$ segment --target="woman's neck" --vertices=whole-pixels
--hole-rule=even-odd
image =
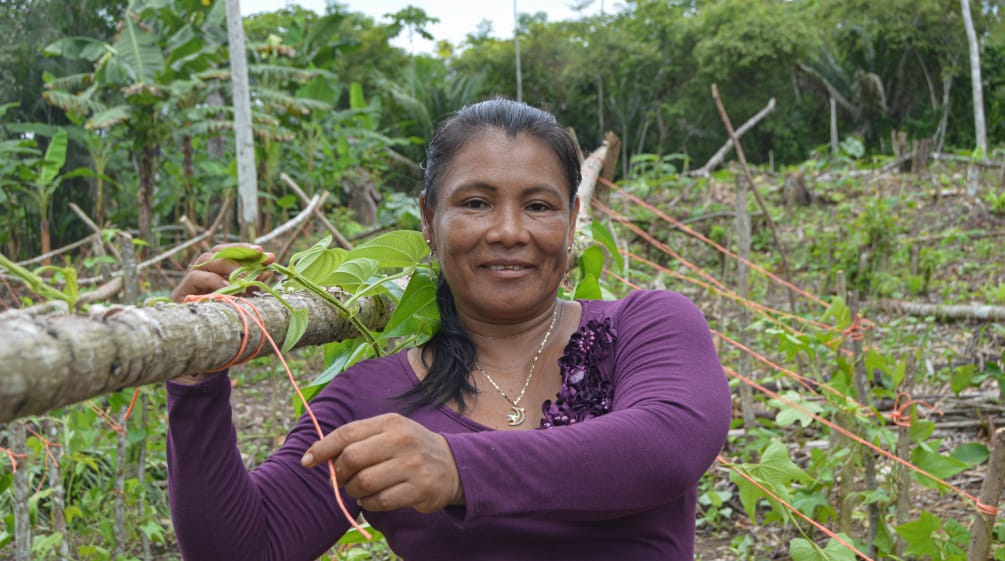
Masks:
[[[458,310],[460,318],[478,350],[478,361],[484,366],[498,364],[509,366],[517,361],[524,362],[529,361],[537,350],[542,341],[561,321],[565,304],[556,298],[550,305],[523,321],[500,323],[465,315],[463,311]]]

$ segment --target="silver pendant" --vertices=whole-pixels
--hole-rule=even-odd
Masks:
[[[526,413],[525,408],[516,406],[512,406],[512,413],[507,415],[508,423],[509,426],[517,426],[521,424],[525,421],[526,417]]]

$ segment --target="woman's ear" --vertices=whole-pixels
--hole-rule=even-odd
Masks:
[[[578,196],[574,198],[570,214],[570,222],[568,234],[568,239],[570,244],[572,243],[575,237],[576,227],[578,222],[578,218],[580,206],[580,200]]]
[[[426,199],[424,195],[420,195],[419,202],[421,218],[421,230],[424,237],[431,249],[434,249],[432,242],[433,234],[431,224],[433,214],[432,209],[428,208],[426,204]]]

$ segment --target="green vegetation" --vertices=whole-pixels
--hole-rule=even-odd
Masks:
[[[999,322],[941,323],[936,317],[885,313],[880,300],[1005,306],[1001,245],[1005,220],[1005,92],[1005,3],[991,0],[974,13],[982,50],[989,143],[987,158],[975,153],[967,45],[956,0],[678,1],[630,0],[607,14],[559,22],[523,13],[519,24],[524,100],[554,111],[589,151],[611,130],[622,140],[615,180],[619,187],[735,251],[735,169],[691,176],[724,142],[725,132],[708,90],[715,82],[736,125],[776,98],[777,109],[741,139],[767,209],[750,200],[752,261],[780,275],[782,259],[763,211],[777,224],[793,282],[824,300],[824,306],[799,297],[792,311],[785,288],[752,271],[748,299],[773,311],[750,310],[737,303],[737,263],[615,191],[606,200],[625,220],[603,218],[578,235],[576,264],[564,297],[615,298],[635,286],[677,289],[698,301],[714,329],[808,379],[799,383],[763,362],[751,361],[745,373],[776,393],[755,392],[753,425],[736,420],[735,435],[699,489],[699,558],[851,560],[854,554],[782,504],[781,500],[875,558],[965,560],[974,506],[954,492],[852,440],[838,426],[891,453],[901,444],[908,462],[975,494],[1005,390],[1005,327]],[[5,272],[0,297],[6,309],[59,300],[73,308],[99,281],[100,268],[120,262],[87,246],[43,263],[17,263],[93,234],[67,207],[73,201],[97,222],[106,242],[123,230],[137,233],[136,250],[148,257],[189,238],[179,221],[209,226],[234,196],[236,181],[223,0],[13,0],[0,7],[0,29],[11,30],[0,56],[0,264]],[[335,3],[322,15],[294,7],[246,19],[263,233],[286,221],[303,205],[281,177],[285,173],[310,196],[329,192],[322,212],[356,247],[342,250],[312,230],[275,242],[293,256],[267,267],[282,283],[261,284],[258,255],[228,255],[247,262],[230,290],[254,284],[282,296],[282,289],[338,286],[350,294],[345,311],[361,296],[383,293],[398,305],[386,330],[292,354],[294,370],[314,392],[353,362],[425,341],[436,328],[433,270],[416,229],[423,148],[441,117],[465,103],[495,95],[515,97],[514,43],[475,29],[461,45],[440,44],[436,55],[409,55],[389,43],[396,36],[424,36],[435,15],[411,6],[378,23]],[[163,390],[144,387],[137,413],[123,421],[130,391],[28,420],[28,456],[18,462],[31,481],[32,559],[56,559],[62,546],[74,560],[175,559],[165,491]],[[238,432],[250,467],[270,453],[298,410],[274,359],[259,359],[235,372]],[[902,410],[916,414],[909,429],[889,418],[903,391],[965,410],[954,433],[920,402]],[[13,552],[13,458],[0,457],[0,557]],[[184,253],[142,273],[140,300],[163,297],[193,254]],[[330,559],[387,559],[392,555],[383,541],[364,544],[351,532]],[[896,133],[945,157],[897,165]],[[813,202],[807,206],[785,205],[786,178],[804,181]],[[690,269],[629,230],[629,223],[693,263]],[[992,558],[1005,561],[1005,526],[999,521],[992,534]],[[744,352],[720,339],[722,363],[737,370]],[[977,169],[978,198],[962,196],[969,168]],[[829,146],[831,97],[837,110],[839,146]],[[698,271],[724,282],[724,287],[700,287]],[[65,503],[66,535],[58,531],[58,496]],[[62,492],[48,479],[58,455]],[[232,214],[223,213],[222,233],[236,232]],[[58,428],[58,448],[44,442],[49,426]],[[295,311],[287,344],[304,327]],[[917,500],[913,506],[897,506],[904,493]],[[857,322],[853,307],[872,323]]]

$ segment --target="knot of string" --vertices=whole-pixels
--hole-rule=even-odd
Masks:
[[[872,328],[872,322],[863,318],[861,314],[856,313],[849,326],[841,331],[841,340],[847,339],[853,341],[860,341],[864,340],[865,332]]]
[[[204,295],[190,295],[185,298],[184,303],[212,300],[223,302],[230,305],[237,313],[241,319],[244,328],[239,349],[235,356],[225,365],[211,371],[216,371],[225,369],[255,357],[267,341],[270,345],[283,366],[290,382],[311,421],[320,440],[325,436],[315,415],[307,400],[300,389],[279,347],[267,330],[261,312],[247,299],[216,293]],[[336,501],[342,513],[351,526],[361,533],[367,540],[371,539],[370,533],[358,524],[354,517],[349,513],[341,496],[333,462],[330,458],[327,463],[330,480]],[[252,323],[260,330],[262,336],[257,349],[242,361],[241,358],[248,344],[249,328]]]
[[[940,415],[945,413],[926,401],[913,399],[910,394],[906,392],[899,392],[895,400],[892,412],[890,414],[890,419],[893,424],[903,427],[911,427],[913,422],[913,416],[910,409],[913,405],[921,405],[926,407]]]

